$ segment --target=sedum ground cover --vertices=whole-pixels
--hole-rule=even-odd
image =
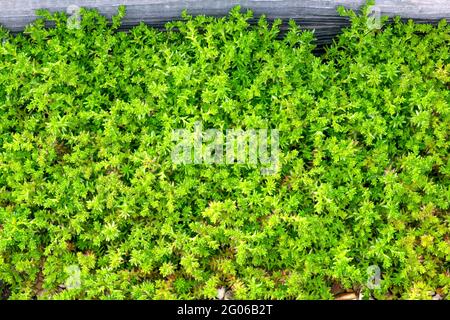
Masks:
[[[9,299],[174,299],[215,298],[224,287],[235,299],[334,299],[333,287],[338,286],[380,299],[430,299],[435,292],[445,297],[449,292],[450,120],[450,28],[444,20],[436,26],[415,24],[397,19],[379,29],[370,27],[366,6],[361,15],[341,9],[353,22],[321,56],[314,55],[314,36],[291,23],[288,33],[279,38],[280,20],[270,24],[263,16],[255,26],[248,23],[253,14],[234,8],[226,18],[184,16],[183,21],[169,23],[163,32],[141,24],[127,33],[116,31],[125,12],[122,7],[111,25],[95,11],[83,10],[80,28],[68,28],[67,15],[45,13],[22,33],[14,36],[0,28],[0,289],[8,292]],[[175,164],[171,159],[172,129],[191,128],[200,120],[206,128],[279,129],[280,168],[275,174],[261,175],[259,168],[244,164]],[[380,271],[380,281],[371,282],[373,266]],[[45,21],[52,21],[55,27],[45,28]]]

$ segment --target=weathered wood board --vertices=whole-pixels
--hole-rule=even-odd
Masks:
[[[160,28],[168,21],[179,18],[183,10],[187,9],[190,14],[195,15],[203,14],[207,15],[220,16],[226,15],[232,7],[239,5],[244,9],[250,9],[254,11],[256,17],[264,13],[269,19],[282,18],[286,23],[289,19],[293,19],[306,29],[314,29],[319,43],[326,43],[339,32],[342,27],[348,24],[348,20],[338,15],[336,11],[337,6],[342,5],[349,8],[358,9],[366,0],[226,0],[78,0],[0,0],[0,24],[14,32],[22,31],[26,25],[30,23],[36,18],[35,9],[45,8],[54,11],[66,11],[72,6],[96,8],[103,14],[110,17],[117,11],[117,7],[122,4],[127,5],[127,14],[123,21],[123,28],[128,29],[142,21],[150,25]],[[411,18],[419,22],[435,23],[442,19],[450,20],[450,0],[378,0],[376,6],[382,15],[399,16],[406,19]]]

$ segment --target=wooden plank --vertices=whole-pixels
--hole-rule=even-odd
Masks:
[[[335,10],[340,5],[357,10],[366,0],[226,0],[207,0],[203,1],[195,0],[57,0],[0,0],[0,24],[14,32],[22,31],[26,25],[30,23],[36,18],[35,10],[42,8],[52,11],[66,11],[71,6],[95,8],[109,18],[116,13],[118,6],[122,4],[127,5],[127,14],[123,21],[123,28],[128,29],[142,21],[150,25],[160,28],[168,21],[179,18],[183,10],[187,9],[190,14],[195,15],[203,14],[207,15],[220,16],[226,15],[233,6],[240,5],[244,9],[252,9],[256,17],[264,13],[269,19],[281,18],[286,22],[290,19],[296,20],[303,28],[315,30],[319,43],[329,41],[344,26],[348,24],[347,18],[339,17]],[[382,15],[399,16],[406,19],[411,18],[421,22],[435,23],[441,19],[450,20],[450,0],[378,0],[376,6]]]

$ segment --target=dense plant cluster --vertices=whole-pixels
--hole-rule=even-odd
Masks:
[[[291,22],[289,31],[280,39],[278,20],[270,24],[263,16],[255,26],[248,23],[253,14],[234,8],[226,18],[184,16],[184,21],[171,22],[163,32],[142,24],[125,33],[116,31],[125,12],[122,8],[111,24],[95,11],[83,10],[80,28],[68,28],[66,14],[46,14],[16,37],[0,28],[0,278],[11,299],[169,299],[215,298],[223,286],[237,299],[333,299],[333,284],[381,299],[429,298],[436,292],[445,297],[449,292],[450,116],[450,28],[444,20],[437,26],[395,20],[379,29],[368,28],[367,6],[361,15],[342,9],[352,22],[321,57],[314,55],[314,35]],[[246,165],[173,164],[171,130],[191,127],[200,120],[206,128],[267,128],[280,130],[280,171],[271,175],[261,175],[259,168]],[[368,266],[378,266],[382,274],[379,288],[367,286]],[[70,268],[79,268],[79,285],[69,285]],[[55,27],[45,28],[46,21],[52,21]]]

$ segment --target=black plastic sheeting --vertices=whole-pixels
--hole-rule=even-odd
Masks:
[[[185,8],[192,15],[200,15],[225,16],[235,5],[240,5],[243,10],[251,9],[257,17],[264,13],[270,21],[279,17],[285,22],[293,18],[303,29],[314,29],[319,44],[329,42],[339,31],[342,27],[348,25],[348,19],[337,15],[336,8],[340,5],[357,10],[367,0],[240,0],[164,0],[33,0],[0,0],[0,24],[13,32],[23,31],[24,27],[36,18],[35,11],[39,9],[48,9],[52,12],[57,11],[63,11],[71,13],[78,7],[95,8],[109,18],[117,12],[118,6],[124,4],[127,8],[127,13],[123,21],[122,29],[128,29],[142,22],[161,29],[167,21],[180,18],[182,12]],[[411,18],[418,22],[435,23],[442,19],[450,20],[450,0],[378,0],[372,12],[376,15],[400,16],[405,19]],[[287,27],[284,23],[282,30]]]

